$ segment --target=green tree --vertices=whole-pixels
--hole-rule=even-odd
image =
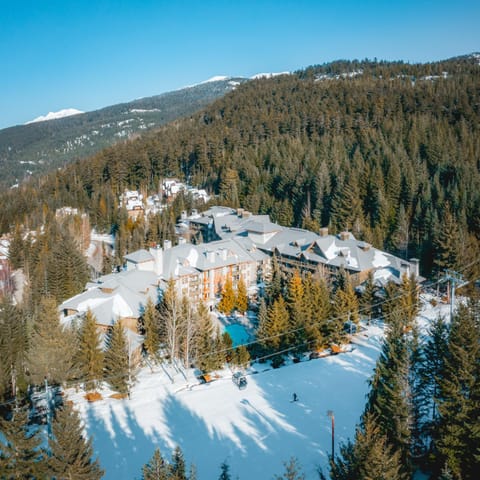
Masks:
[[[330,478],[333,480],[406,480],[409,476],[402,471],[402,466],[399,452],[394,450],[388,441],[386,436],[376,424],[375,416],[370,415],[366,415],[362,424],[356,430],[354,443],[348,442],[340,446],[340,455],[336,457],[335,462],[331,462],[330,467]]]
[[[56,410],[55,418],[52,424],[52,435],[49,439],[48,447],[49,451],[48,466],[50,478],[67,479],[79,479],[91,480],[100,479],[104,473],[97,459],[93,459],[94,452],[91,439],[85,438],[82,425],[78,414],[73,408],[66,404],[63,408]]]
[[[77,337],[77,332],[69,327],[63,327],[60,323],[55,299],[51,297],[44,297],[41,302],[34,316],[34,329],[28,354],[28,368],[33,383],[39,385],[46,379],[52,384],[60,384],[77,376],[78,370],[75,360]]]
[[[40,449],[41,441],[38,430],[28,426],[28,411],[25,409],[21,409],[13,413],[11,420],[7,421],[0,416],[0,430],[4,439],[0,439],[0,478],[11,479],[30,479],[41,478],[44,474],[44,461],[45,457],[44,452]]]
[[[302,472],[298,461],[295,457],[291,457],[289,461],[284,463],[285,468],[284,472],[281,476],[277,475],[275,476],[275,480],[305,480],[305,476]]]
[[[225,460],[221,465],[221,473],[219,477],[218,476],[218,480],[231,480],[230,472],[230,468],[228,464]]]
[[[17,395],[20,384],[24,382],[24,369],[28,344],[28,330],[25,316],[20,309],[12,304],[11,299],[4,297],[0,302],[0,357],[2,360],[0,370],[1,375],[0,394],[3,397],[13,398]]]
[[[455,269],[460,266],[461,256],[461,249],[462,241],[459,227],[448,204],[444,214],[440,230],[434,241],[435,256],[434,263],[437,270],[442,271],[445,269]]]
[[[104,373],[105,379],[112,389],[121,394],[127,394],[131,386],[131,371],[130,367],[128,347],[124,329],[118,320],[111,328],[106,340],[107,348],[104,357]]]
[[[180,447],[177,445],[174,450],[172,454],[172,460],[169,467],[169,480],[187,480],[186,465],[183,453]]]
[[[169,480],[168,465],[162,456],[159,448],[156,448],[152,457],[142,468],[142,480]]]
[[[480,432],[478,420],[480,416],[480,391],[479,387],[480,369],[480,324],[478,320],[478,305],[461,306],[452,321],[448,342],[448,348],[444,363],[444,370],[440,377],[439,392],[437,399],[437,407],[440,415],[438,431],[438,435],[434,435],[434,441],[439,454],[436,464],[448,468],[454,478],[472,480],[478,476],[478,467],[480,459]]]
[[[85,389],[90,390],[95,389],[102,376],[104,355],[100,345],[100,339],[96,324],[96,319],[92,312],[88,310],[85,315],[79,331],[79,344],[76,356],[80,371],[80,377],[85,383]]]
[[[160,345],[160,315],[151,298],[148,298],[143,315],[144,341],[144,345],[145,349],[152,359],[156,359],[158,356]]]

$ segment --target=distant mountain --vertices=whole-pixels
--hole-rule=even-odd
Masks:
[[[0,130],[0,167],[2,174],[0,181],[0,189],[7,188],[21,182],[28,177],[49,171],[67,164],[74,160],[88,156],[108,146],[133,137],[143,132],[157,128],[171,121],[190,115],[249,80],[247,78],[215,77],[207,81],[193,86],[151,97],[147,97],[85,113],[72,109],[53,112],[25,124]]]
[[[66,117],[79,114],[86,113],[84,112],[73,108],[69,108],[67,109],[63,109],[59,111],[55,112],[50,112],[46,115],[37,117],[33,120],[27,122],[24,124],[29,124],[43,121],[47,121]]]

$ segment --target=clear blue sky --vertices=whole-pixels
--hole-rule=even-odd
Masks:
[[[86,111],[121,102],[173,90],[205,80],[215,75],[250,76],[256,73],[288,71],[341,58],[374,58],[415,62],[436,60],[480,50],[480,1],[476,0],[383,0],[233,0],[229,1],[191,0],[0,0],[0,128],[23,123],[40,115],[66,108],[75,108]]]

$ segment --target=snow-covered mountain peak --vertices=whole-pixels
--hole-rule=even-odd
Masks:
[[[210,83],[211,82],[224,81],[229,79],[232,78],[228,76],[216,75],[218,76],[214,76],[204,81],[200,82],[200,84]]]
[[[291,74],[291,72],[285,71],[284,72],[268,73],[259,73],[252,76],[249,78],[252,79],[271,78],[280,75],[287,75]]]
[[[44,121],[52,120],[66,117],[70,116],[84,113],[85,112],[72,108],[68,108],[55,112],[50,112],[46,115],[42,116],[40,116],[32,120],[25,123],[25,124],[29,124]]]

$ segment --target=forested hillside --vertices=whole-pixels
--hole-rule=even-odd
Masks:
[[[9,187],[13,184],[64,166],[73,161],[93,154],[106,147],[128,139],[182,117],[189,116],[236,87],[240,83],[248,80],[244,78],[227,78],[223,80],[209,81],[193,86],[155,96],[142,98],[128,102],[107,107],[94,111],[59,119],[26,124],[0,130],[0,166],[2,170],[2,177],[0,181],[0,188]]]
[[[313,229],[328,225],[335,231],[347,229],[359,237],[407,257],[420,256],[425,274],[436,268],[463,266],[479,256],[480,216],[480,67],[475,55],[424,65],[382,62],[342,62],[310,67],[295,74],[248,82],[193,117],[176,122],[141,138],[106,149],[92,157],[3,195],[0,223],[3,232],[27,218],[31,228],[41,222],[47,205],[49,209],[68,204],[91,212],[91,221],[104,228],[121,223],[115,199],[127,187],[153,190],[162,176],[178,176],[218,194],[217,203],[243,207],[255,212],[270,214],[274,220],[286,225],[295,225]]]

